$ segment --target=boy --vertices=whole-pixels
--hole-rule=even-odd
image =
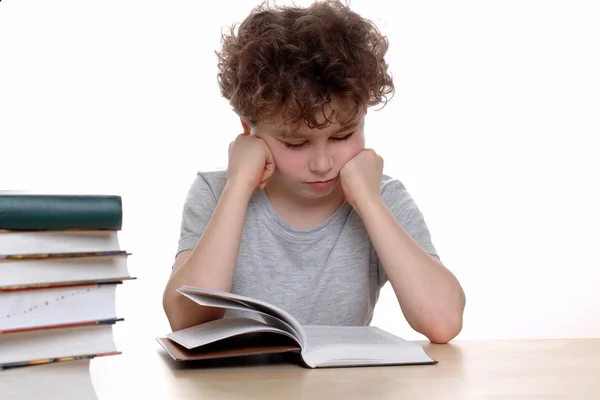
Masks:
[[[224,310],[199,306],[175,291],[179,286],[188,285],[218,289],[262,299],[289,311],[302,324],[369,325],[380,289],[389,279],[406,319],[413,328],[435,343],[446,343],[460,333],[465,300],[461,286],[438,258],[422,215],[401,182],[382,174],[383,161],[372,149],[365,149],[364,131],[367,108],[384,102],[394,89],[384,58],[388,43],[373,25],[338,2],[326,1],[306,8],[258,6],[238,28],[238,32],[223,36],[218,79],[221,91],[241,120],[244,131],[230,145],[228,170],[198,173],[185,201],[178,249],[172,273],[164,292],[163,305],[173,331],[224,317]]]

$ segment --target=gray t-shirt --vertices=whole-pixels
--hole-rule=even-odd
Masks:
[[[379,296],[380,288],[387,282],[387,278],[360,217],[346,201],[331,217],[317,227],[306,229],[292,227],[279,217],[264,191],[256,190],[251,198],[247,210],[232,289],[234,293],[259,299],[273,304],[291,313],[301,324],[330,325],[369,325]],[[177,252],[194,248],[209,221],[226,183],[227,171],[199,172],[189,190],[183,209],[180,238]],[[426,252],[437,255],[426,224],[422,214],[402,183],[384,174],[381,184],[381,191],[383,200],[397,220]],[[229,311],[226,316],[236,315]]]

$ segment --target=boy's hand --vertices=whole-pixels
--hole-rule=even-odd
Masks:
[[[381,194],[381,183],[383,168],[383,159],[373,149],[364,149],[343,166],[340,173],[341,184],[347,201],[355,208],[372,200],[380,198]]]
[[[229,161],[227,179],[229,184],[237,187],[241,187],[250,193],[256,189],[264,189],[275,170],[275,163],[271,152],[265,141],[253,135],[248,135],[240,134],[229,146]]]

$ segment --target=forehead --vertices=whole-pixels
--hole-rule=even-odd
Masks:
[[[322,128],[310,128],[304,124],[298,125],[274,125],[272,131],[273,134],[279,137],[303,138],[324,135],[330,135],[349,131],[355,129],[360,125],[360,121],[352,121],[344,124],[332,123]]]

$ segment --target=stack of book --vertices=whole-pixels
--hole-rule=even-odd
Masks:
[[[122,227],[123,214],[121,196],[99,195],[16,194],[0,194],[0,394],[6,399],[73,399],[84,400],[97,398],[90,374],[89,361],[95,357],[121,354],[114,343],[113,325],[122,320],[116,313],[116,289],[126,280],[134,279],[129,273],[127,260],[130,254],[121,248],[118,235]]]

